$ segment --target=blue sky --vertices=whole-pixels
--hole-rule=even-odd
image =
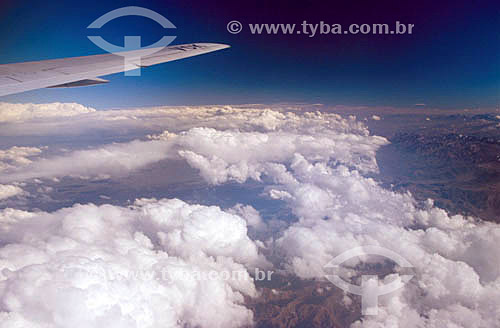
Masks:
[[[218,1],[207,2],[183,1],[100,1],[96,3],[69,1],[7,1],[2,2],[0,22],[1,44],[0,63],[6,63],[96,54],[104,52],[86,38],[92,33],[86,27],[104,13],[123,6],[136,5],[154,10],[168,18],[178,28],[167,33],[177,36],[174,44],[196,42],[218,42],[230,44],[230,49],[144,69],[140,77],[126,77],[121,74],[106,77],[112,82],[102,86],[68,89],[45,89],[4,97],[0,101],[15,102],[76,102],[99,108],[109,108],[160,105],[297,102],[354,105],[410,107],[417,103],[424,103],[431,107],[450,108],[498,107],[500,95],[500,6],[497,1],[463,2],[452,1],[403,3],[394,1],[361,1],[351,5],[344,2],[303,2],[299,4],[277,1],[246,4]],[[315,24],[322,20],[331,24],[391,23],[398,21],[416,24],[412,35],[375,36],[371,35],[342,36],[325,35],[312,38],[302,35],[252,35],[246,30],[236,36],[226,32],[226,24],[234,19],[247,23],[300,23],[304,20]],[[123,35],[140,35],[146,46],[156,41],[166,32],[157,23],[141,17],[122,17],[107,24],[96,34],[115,44],[123,43]]]

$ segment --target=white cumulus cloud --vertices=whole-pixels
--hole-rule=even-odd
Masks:
[[[42,149],[35,147],[19,147],[15,146],[8,149],[0,150],[0,173],[4,170],[26,165],[32,163],[32,160],[29,158],[35,157],[42,153]]]
[[[0,249],[0,315],[3,327],[177,327],[193,326],[214,327],[234,327],[251,325],[253,313],[243,305],[244,295],[256,297],[256,289],[248,274],[248,269],[268,265],[255,243],[248,238],[245,220],[234,214],[224,212],[218,208],[187,204],[179,200],[150,200],[139,200],[132,208],[110,206],[78,205],[51,213],[41,212],[34,213],[9,209],[0,211],[2,245]]]
[[[5,199],[22,194],[24,192],[23,191],[19,186],[11,185],[4,185],[0,184],[0,200]]]

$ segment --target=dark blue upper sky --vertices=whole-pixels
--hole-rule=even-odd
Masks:
[[[68,89],[45,89],[4,97],[0,101],[19,102],[76,102],[100,108],[170,104],[212,104],[298,102],[353,105],[412,106],[417,103],[424,103],[431,107],[453,108],[499,107],[500,99],[500,1],[316,1],[286,2],[266,1],[244,4],[233,1],[85,1],[3,0],[1,4],[0,37],[1,46],[0,64],[104,53],[88,39],[86,35],[101,35],[110,43],[123,44],[123,35],[140,35],[145,46],[157,41],[166,32],[156,22],[140,17],[123,17],[110,22],[96,33],[85,28],[97,18],[110,10],[131,5],[142,6],[156,11],[169,19],[178,28],[167,33],[178,37],[173,43],[218,42],[230,44],[230,49],[144,69],[140,77],[126,77],[121,74],[110,76],[111,83],[102,86]],[[312,38],[302,35],[252,35],[246,27],[239,35],[227,33],[226,24],[232,20],[239,20],[245,25],[249,23],[319,23],[340,24],[387,23],[391,25],[396,21],[415,25],[412,35],[318,35]]]

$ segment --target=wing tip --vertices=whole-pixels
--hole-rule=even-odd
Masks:
[[[217,43],[193,43],[193,45],[200,45],[212,48],[217,48],[217,50],[228,48],[232,47],[231,46],[227,44]]]

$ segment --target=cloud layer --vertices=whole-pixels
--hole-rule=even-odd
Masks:
[[[0,102],[0,123],[5,123],[22,122],[31,120],[60,118],[71,117],[84,114],[92,113],[96,111],[95,109],[74,103],[61,103],[39,104],[18,104],[4,103]]]
[[[378,245],[398,253],[414,265],[416,276],[402,289],[379,300],[379,316],[361,318],[354,327],[497,327],[500,323],[500,264],[497,249],[500,233],[500,225],[458,215],[452,216],[431,202],[419,203],[408,193],[397,193],[382,187],[373,177],[377,171],[376,152],[388,140],[371,134],[355,117],[287,109],[221,106],[199,107],[166,107],[132,110],[95,111],[76,106],[72,117],[27,117],[24,109],[9,118],[11,123],[1,133],[15,137],[15,127],[31,127],[34,134],[62,135],[97,129],[134,136],[125,142],[109,143],[48,155],[38,147],[13,147],[0,152],[0,182],[9,184],[41,178],[76,176],[123,175],[163,160],[183,160],[209,184],[259,182],[265,191],[264,198],[285,203],[297,221],[288,223],[264,245],[279,261],[275,265],[298,277],[324,279],[324,265],[342,252],[359,246]],[[146,327],[200,325],[205,327],[246,325],[252,322],[252,313],[244,307],[243,295],[254,296],[258,294],[252,281],[221,280],[206,282],[177,279],[172,281],[112,280],[101,278],[100,271],[111,272],[113,276],[140,269],[157,272],[160,267],[187,276],[200,272],[245,271],[270,265],[258,250],[264,244],[257,240],[269,227],[256,209],[244,203],[226,211],[213,207],[190,205],[178,200],[153,200],[141,199],[132,207],[80,205],[50,213],[3,209],[0,240],[4,243],[0,252],[1,265],[0,306],[6,327],[37,325],[41,322],[55,327],[74,326]]]
[[[183,112],[178,119],[181,122],[167,124],[174,128],[173,132],[166,130],[159,134],[148,135],[150,140],[135,140],[124,143],[116,143],[39,158],[33,162],[27,158],[39,153],[40,149],[33,147],[14,147],[4,152],[13,154],[8,157],[0,155],[0,168],[4,166],[4,172],[0,172],[0,182],[22,181],[35,178],[48,178],[66,176],[122,175],[160,160],[171,158],[184,158],[213,184],[224,182],[228,180],[243,181],[250,177],[258,180],[264,169],[262,164],[270,162],[289,162],[295,153],[301,153],[310,158],[335,161],[355,166],[364,171],[376,171],[375,152],[382,145],[387,143],[386,139],[375,136],[370,136],[366,128],[352,117],[346,119],[336,114],[308,113],[301,115],[268,110],[220,108],[208,108],[204,110],[191,110],[189,115]],[[179,108],[156,110],[157,120],[173,120],[173,115],[179,112]],[[212,175],[207,170],[215,165],[219,176]],[[188,130],[178,131],[181,124],[191,126]],[[124,111],[117,111],[108,117],[118,117]],[[218,128],[198,127],[199,125],[212,125]],[[148,118],[138,120],[145,123],[150,117],[143,113]],[[13,160],[18,165],[9,165]]]

